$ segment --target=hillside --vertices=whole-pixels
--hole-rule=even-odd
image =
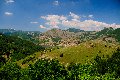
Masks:
[[[120,42],[119,33],[120,35],[120,30],[119,28],[114,30],[113,28],[105,28],[102,30],[98,32],[94,31],[85,31],[78,29],[72,28],[66,29],[68,30],[63,30],[55,28],[50,30],[49,30],[45,32],[41,33],[37,31],[23,31],[17,30],[19,31],[12,29],[0,29],[0,31],[2,34],[14,36],[18,37],[22,39],[34,42],[36,44],[37,44],[48,47],[52,46],[51,47],[55,46],[66,47],[81,44],[79,43],[85,42],[91,40],[100,39],[104,41],[116,43],[114,42]]]
[[[109,37],[113,38],[118,42],[120,42],[120,38],[119,33],[120,35],[120,28],[115,29],[111,28],[106,28],[100,31],[95,34],[96,35],[94,39],[101,38],[101,37],[105,37],[109,38]]]
[[[48,30],[47,32],[42,33],[39,37],[39,39],[41,43],[40,45],[51,46],[64,46],[62,47],[77,45],[84,41],[86,41],[90,39],[90,38],[94,35],[92,34],[96,32],[88,32],[90,31],[86,32],[88,31],[84,32],[86,31],[75,32],[73,31],[72,33],[72,31],[57,29],[50,29],[52,30]],[[92,36],[89,36],[90,35]]]
[[[44,47],[37,45],[30,41],[24,40],[20,38],[13,36],[9,36],[1,34],[0,35],[0,60],[2,60],[2,59],[6,61],[15,61],[25,58],[25,57],[34,53],[38,51],[44,50]]]
[[[42,33],[39,31],[25,31],[12,29],[0,29],[0,33],[5,34],[3,35],[13,36],[26,40],[31,41],[37,44],[39,43],[38,36]]]
[[[91,40],[101,39],[101,40],[105,41],[106,38],[107,42],[114,42],[114,43],[118,41],[118,43],[120,39],[119,36],[119,28],[114,30],[113,28],[105,28],[102,30],[98,32],[96,31],[85,31],[78,29],[72,28],[70,28],[66,30],[57,29],[53,29],[49,30],[46,32],[42,33],[39,37],[40,45],[55,46],[64,46],[62,47],[77,45],[83,42],[85,42]]]
[[[84,32],[86,31],[74,28],[70,28],[65,31],[67,31],[76,33],[79,32]]]
[[[94,41],[90,41],[79,44],[81,45],[67,47],[58,49],[48,49],[43,52],[38,52],[33,55],[29,56],[28,57],[17,62],[20,66],[25,67],[27,67],[29,63],[30,64],[31,64],[39,59],[43,58],[47,59],[51,58],[49,59],[56,59],[60,61],[60,63],[65,64],[63,65],[67,65],[71,63],[79,63],[83,64],[93,62],[94,59],[97,55],[102,57],[103,58],[107,58],[111,56],[120,46],[119,44],[107,43],[106,41],[96,40]]]
[[[114,51],[116,51],[117,48],[120,47],[120,46],[119,44],[115,45],[117,44],[108,43],[104,41],[98,40],[93,40],[95,41],[90,41],[82,43],[81,44],[77,46],[73,46],[60,49],[55,50],[47,53],[46,55],[45,53],[46,57],[54,58],[58,58],[57,59],[64,64],[73,62],[76,63],[85,63],[93,60],[95,57],[96,56],[98,55],[102,57],[107,57],[108,55],[111,56]]]

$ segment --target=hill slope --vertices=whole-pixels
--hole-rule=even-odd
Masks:
[[[83,43],[82,43],[78,46],[73,46],[60,49],[49,52],[46,54],[44,55],[51,58],[56,58],[61,62],[64,64],[73,62],[76,63],[84,63],[88,62],[92,60],[98,55],[102,56],[103,57],[107,57],[108,55],[111,56],[111,55],[120,45],[113,44],[107,43],[103,41],[99,40],[101,41],[97,41],[98,40],[94,41],[91,41]]]
[[[34,53],[35,52],[42,50],[43,50],[45,49],[41,46],[37,45],[32,42],[25,40],[22,39],[14,36],[9,36],[1,34],[0,35],[0,56],[2,56],[6,57],[6,58],[11,60],[12,61],[20,60],[20,59],[24,58],[29,55]]]
[[[94,41],[90,41],[79,44],[81,45],[68,47],[52,50],[54,49],[48,49],[43,52],[38,52],[33,55],[29,56],[28,57],[17,62],[17,63],[23,67],[29,66],[27,65],[29,64],[33,64],[33,62],[35,62],[39,59],[43,58],[58,59],[61,63],[65,65],[73,62],[74,63],[83,63],[81,64],[89,63],[94,60],[94,58],[98,55],[104,58],[110,57],[115,50],[116,52],[116,49],[120,47],[120,45],[118,44],[108,43],[104,41],[98,40]]]
[[[111,37],[116,39],[116,41],[120,42],[120,35],[119,37],[120,32],[120,28],[115,29],[111,28],[106,28],[94,34],[96,35],[95,38],[92,39],[95,39],[106,36],[107,37]]]
[[[88,40],[90,37],[89,35],[91,34],[92,36],[91,32],[92,33],[94,32],[81,31],[77,29],[76,28],[75,31],[73,29],[69,29],[73,31],[66,30],[56,29],[50,29],[52,30],[48,30],[47,32],[42,33],[39,37],[39,39],[41,43],[41,45],[56,46],[66,46],[64,47],[69,46],[77,45],[84,41]],[[88,35],[89,37],[87,37]],[[77,30],[77,33],[76,31]]]

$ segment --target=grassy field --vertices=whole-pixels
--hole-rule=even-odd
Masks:
[[[18,64],[22,67],[23,67],[23,68],[28,66],[28,64],[32,64],[38,60],[38,59],[45,58],[55,59],[55,58],[59,60],[61,63],[65,65],[71,63],[71,62],[84,64],[86,63],[90,63],[91,60],[92,62],[97,55],[98,55],[102,57],[106,57],[105,58],[109,56],[110,57],[115,50],[116,52],[116,50],[119,46],[120,45],[109,43],[108,43],[101,41],[89,41],[87,42],[81,43],[81,44],[77,46],[73,46],[59,49],[51,50],[53,51],[42,52],[38,52],[34,54],[29,56],[24,59],[17,61]]]
[[[59,49],[46,53],[46,55],[47,57],[56,58],[62,63],[64,64],[73,62],[76,63],[81,63],[83,64],[87,62],[89,63],[91,61],[97,56],[95,55],[98,55],[102,57],[107,57],[109,55],[110,57],[115,50],[116,50],[119,45],[112,44],[100,41],[88,41],[90,42],[81,43],[81,44],[77,46],[73,46],[65,48]],[[60,57],[60,55],[62,55],[63,53],[63,57]]]

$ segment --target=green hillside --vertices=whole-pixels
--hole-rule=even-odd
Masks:
[[[20,38],[13,36],[9,36],[1,34],[0,35],[0,60],[1,62],[5,62],[5,58],[8,62],[8,60],[12,61],[16,61],[24,58],[27,56],[32,54],[38,51],[44,50],[45,49],[41,46],[37,45],[30,41],[24,40]]]
[[[57,49],[57,47],[54,51],[53,49],[48,49],[42,52],[33,53],[35,54],[29,56],[24,59],[21,59],[21,60],[17,62],[21,67],[26,67],[30,64],[34,64],[32,63],[37,62],[35,61],[42,58],[49,59],[47,58],[51,59],[55,59],[59,60],[62,64],[67,65],[65,64],[76,63],[81,63],[83,64],[92,62],[97,55],[102,57],[103,58],[107,58],[111,56],[113,52],[115,52],[120,46],[119,44],[115,44],[109,43],[99,40],[96,40],[92,41],[86,42],[79,44],[81,45],[68,47]]]
[[[104,28],[104,29],[96,33],[96,36],[94,37],[95,39],[99,37],[106,36],[115,38],[119,43],[120,41],[120,35],[119,37],[120,32],[120,28],[115,29],[111,28]]]
[[[78,46],[73,46],[60,49],[54,50],[45,54],[45,56],[52,58],[56,58],[61,62],[64,64],[73,62],[76,63],[84,63],[89,62],[94,59],[97,55],[100,55],[102,57],[106,57],[111,56],[114,51],[118,48],[118,45],[112,44],[107,43],[102,41],[91,41],[83,43]]]

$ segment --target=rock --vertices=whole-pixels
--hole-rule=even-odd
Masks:
[[[61,56],[59,57],[63,57],[63,53],[59,55]]]

